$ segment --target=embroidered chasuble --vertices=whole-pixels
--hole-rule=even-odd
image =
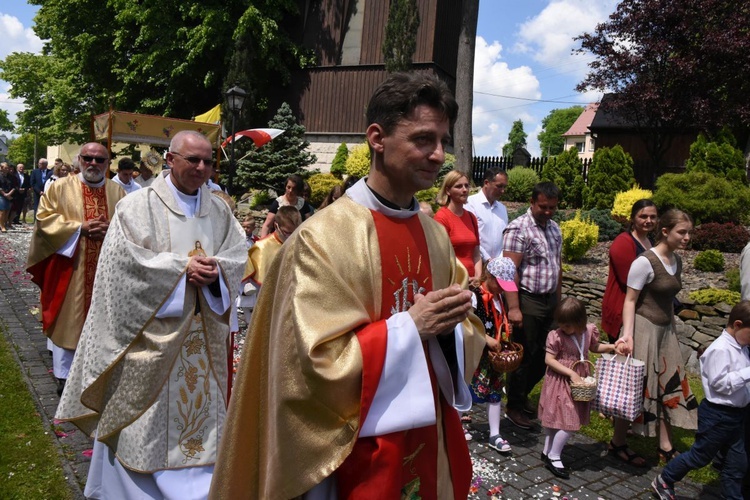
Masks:
[[[439,342],[421,342],[407,312],[417,294],[467,281],[466,271],[458,265],[442,226],[414,211],[400,217],[382,211],[369,196],[363,180],[350,193],[305,223],[286,241],[265,277],[243,352],[212,484],[210,498],[297,498],[324,482],[333,479],[339,498],[401,498],[466,498],[471,478],[471,462],[456,408],[466,380],[472,376],[484,346],[484,330],[474,315]],[[411,384],[417,372],[426,391],[399,392],[399,387]],[[411,347],[398,353],[400,337]],[[388,406],[397,406],[397,416],[390,414]],[[411,324],[412,331],[400,325],[401,320]]]
[[[27,266],[33,282],[39,286],[41,291],[43,332],[58,346],[70,350],[75,350],[90,306],[95,275],[102,242],[79,236],[72,258],[57,253],[78,231],[83,221],[98,218],[101,214],[110,219],[117,203],[125,194],[117,184],[107,180],[99,187],[91,187],[82,181],[79,176],[68,176],[57,180],[41,198],[37,215],[37,224],[32,238]]]
[[[193,219],[184,216],[161,175],[150,187],[131,194],[119,204],[103,246],[91,308],[56,417],[62,420],[69,420],[110,447],[125,468],[138,472],[151,473],[155,471],[213,464],[226,412],[229,347],[229,304],[236,293],[247,255],[243,232],[223,201],[211,195],[207,189],[200,189],[200,210]],[[196,287],[186,282],[185,271],[191,255],[207,255],[218,260],[221,279],[226,286],[220,298],[207,297],[208,287]],[[215,301],[221,304],[226,294],[226,306],[216,306]]]

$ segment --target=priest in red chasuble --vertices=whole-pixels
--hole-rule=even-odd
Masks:
[[[82,146],[78,159],[82,172],[59,179],[41,196],[26,269],[32,276],[32,281],[40,287],[43,329],[53,354],[53,372],[58,381],[58,394],[62,392],[91,302],[94,278],[101,247],[117,203],[125,194],[121,187],[106,178],[110,160],[107,148],[99,143],[89,143]]]
[[[286,242],[266,275],[249,331],[221,443],[209,498],[406,498],[455,499],[467,497],[473,470],[457,410],[467,411],[472,403],[465,381],[471,376],[484,346],[484,329],[471,312],[471,293],[465,290],[467,272],[457,261],[443,227],[421,213],[414,192],[432,186],[442,165],[458,105],[445,84],[432,76],[396,73],[376,90],[367,109],[367,137],[372,157],[369,175],[324,211],[305,222]]]

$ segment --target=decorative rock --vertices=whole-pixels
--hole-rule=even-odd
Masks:
[[[696,311],[686,308],[681,311],[680,311],[678,315],[681,319],[686,320],[695,320],[700,319],[700,315]]]
[[[728,320],[724,317],[720,316],[708,316],[703,318],[703,323],[707,325],[718,325],[722,327],[726,325],[727,321]]]
[[[731,312],[732,306],[729,305],[723,302],[721,302],[713,306],[715,309],[728,315]]]
[[[692,307],[694,308],[693,309],[702,315],[707,316],[715,316],[718,314],[715,309],[711,306],[703,305],[696,305]]]
[[[716,336],[711,336],[697,330],[692,337],[692,340],[696,342],[702,346],[706,346],[715,340]]]

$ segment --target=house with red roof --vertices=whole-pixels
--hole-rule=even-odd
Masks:
[[[589,129],[598,108],[598,103],[590,103],[585,109],[568,130],[562,135],[565,140],[564,149],[566,151],[573,147],[577,148],[579,159],[592,159],[595,147],[595,138]]]

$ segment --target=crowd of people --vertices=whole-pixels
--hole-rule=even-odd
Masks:
[[[659,452],[667,466],[652,484],[659,498],[674,498],[674,485],[692,468],[707,464],[720,449],[726,456],[721,485],[726,498],[736,498],[747,466],[742,429],[750,376],[750,301],[733,308],[725,331],[700,359],[706,397],[700,405],[690,391],[674,327],[674,304],[681,287],[681,250],[688,244],[693,220],[678,209],[660,215],[648,199],[634,204],[629,229],[610,245],[610,272],[602,308],[603,341],[580,300],[562,297],[562,231],[553,219],[562,187],[545,181],[534,186],[528,211],[511,222],[500,199],[509,182],[506,172],[488,169],[479,192],[470,196],[470,179],[458,170],[446,174],[438,195],[439,211],[416,201],[414,193],[433,186],[444,160],[458,106],[444,82],[422,74],[394,74],[373,93],[366,112],[371,163],[369,175],[335,187],[315,212],[301,176],[291,175],[255,237],[255,219],[236,220],[225,194],[208,182],[215,173],[211,142],[198,132],[178,132],[170,142],[165,171],[133,177],[135,162],[121,159],[115,179],[108,179],[110,159],[106,146],[85,143],[75,160],[80,172],[62,164],[49,173],[45,161],[30,176],[0,164],[0,230],[4,231],[19,189],[33,189],[36,222],[27,266],[41,292],[43,330],[49,339],[61,397],[56,418],[74,423],[96,440],[84,495],[90,498],[352,498],[377,497],[466,498],[473,475],[465,427],[472,404],[487,404],[488,446],[502,454],[513,453],[500,431],[504,394],[508,421],[520,429],[544,428],[543,464],[557,477],[570,478],[562,452],[571,435],[589,422],[590,403],[573,399],[570,385],[590,376],[588,352],[630,355],[646,363],[643,411],[635,423],[615,418],[609,454],[627,464],[644,467],[648,462],[627,446],[628,432],[657,437]],[[249,325],[236,379],[231,370],[233,337],[240,312]],[[495,356],[513,342],[523,347],[521,364],[507,374],[496,368]],[[673,426],[698,430],[694,448],[680,455],[670,434]],[[538,406],[530,397],[531,390],[543,381]]]

